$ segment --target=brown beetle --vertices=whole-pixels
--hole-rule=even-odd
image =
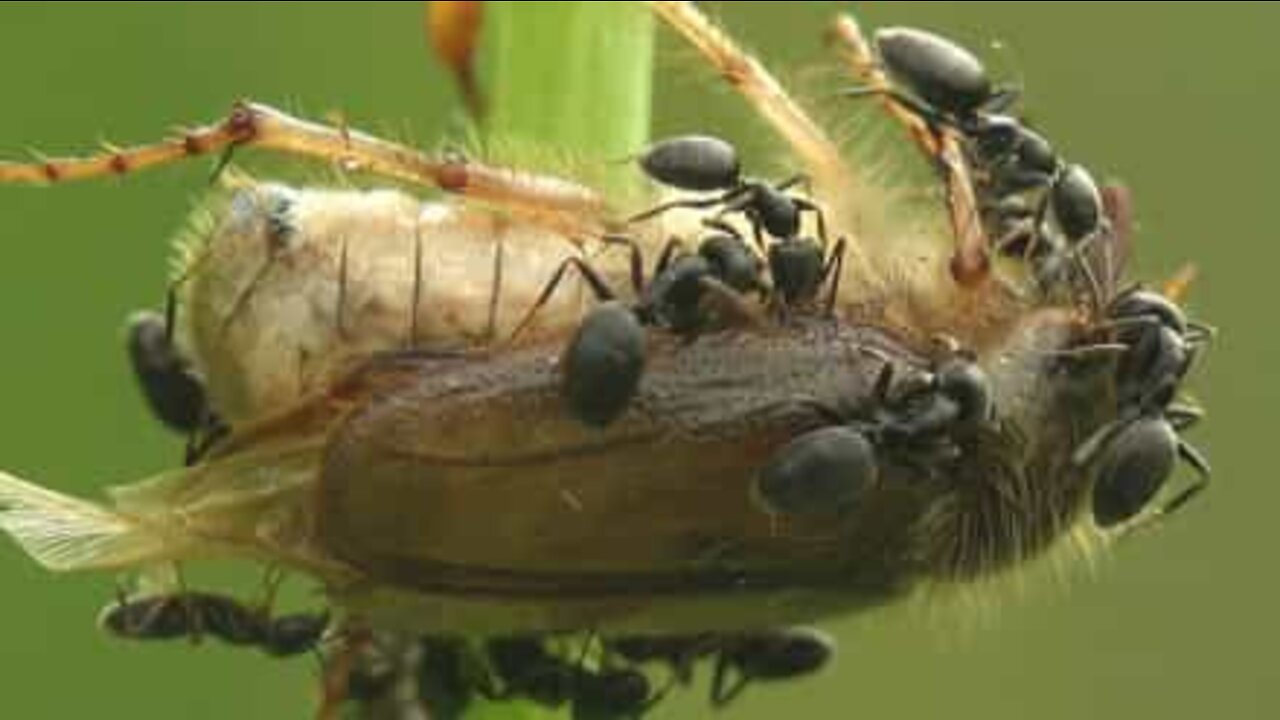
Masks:
[[[520,632],[599,628],[614,632],[687,632],[771,626],[892,600],[923,581],[961,579],[1002,568],[1044,549],[1072,525],[1089,487],[1084,474],[1069,463],[1071,437],[1106,420],[1098,404],[1079,404],[1080,379],[1022,387],[1018,374],[996,377],[998,397],[1036,395],[1033,416],[1011,407],[998,423],[950,439],[955,449],[920,464],[908,444],[881,448],[877,480],[840,513],[778,517],[751,500],[751,484],[770,456],[794,436],[842,417],[874,417],[893,389],[881,386],[889,362],[895,386],[927,383],[932,361],[883,329],[818,318],[799,318],[771,332],[733,330],[682,341],[654,330],[647,372],[633,405],[607,429],[590,428],[564,411],[555,344],[501,353],[402,353],[376,357],[320,395],[232,435],[199,465],[115,491],[116,510],[72,500],[7,476],[0,480],[0,525],[40,561],[53,569],[116,568],[216,554],[264,559],[308,572],[324,582],[334,603],[378,625],[428,632],[474,630]],[[1061,313],[1045,312],[1021,337],[1061,340],[1069,322]]]

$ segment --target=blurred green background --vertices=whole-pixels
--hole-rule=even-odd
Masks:
[[[1280,498],[1263,436],[1277,426],[1279,344],[1271,334],[1277,300],[1268,300],[1280,251],[1272,243],[1280,143],[1275,134],[1280,76],[1274,41],[1280,6],[1266,3],[861,3],[855,8],[866,23],[933,27],[978,48],[1000,39],[1016,52],[987,55],[1002,72],[1027,77],[1029,110],[1067,154],[1133,186],[1139,204],[1141,276],[1156,280],[1192,259],[1202,268],[1190,302],[1197,314],[1222,328],[1221,338],[1193,385],[1212,417],[1193,437],[1214,459],[1217,485],[1169,526],[1125,544],[1096,574],[1063,586],[1038,586],[977,623],[902,610],[835,624],[842,645],[837,669],[818,680],[749,693],[731,716],[971,718],[1271,718],[1280,714],[1280,583],[1271,528]],[[451,85],[425,57],[418,3],[253,3],[5,3],[0,6],[0,63],[5,109],[0,114],[0,156],[17,156],[29,146],[54,154],[85,149],[101,136],[120,142],[151,139],[172,124],[213,119],[243,95],[317,116],[338,109],[359,126],[432,142],[455,119]],[[0,465],[55,488],[84,493],[172,465],[180,444],[148,419],[124,365],[120,330],[127,311],[160,302],[170,239],[206,181],[209,164],[198,162],[129,179],[45,189],[0,188],[0,306],[8,343],[0,365]],[[4,717],[305,718],[316,668],[307,660],[283,663],[212,646],[141,647],[109,641],[94,628],[95,613],[115,590],[109,576],[52,577],[0,542],[2,705]],[[726,134],[758,154],[772,143],[729,92],[711,92],[664,33],[657,131],[694,128]],[[798,70],[821,58],[824,22],[845,4],[822,2],[711,3],[735,34],[776,64]],[[700,697],[670,704],[658,717],[703,715]]]

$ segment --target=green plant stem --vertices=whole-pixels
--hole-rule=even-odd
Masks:
[[[489,48],[491,65],[490,98],[491,113],[486,130],[491,137],[553,148],[595,164],[630,157],[646,144],[650,129],[653,73],[654,21],[642,2],[491,2]],[[609,190],[625,191],[631,175],[625,165],[614,162],[606,180]]]
[[[547,150],[581,160],[583,166],[605,168],[601,181],[605,190],[616,195],[631,192],[636,174],[631,166],[616,161],[633,155],[647,143],[650,128],[653,69],[654,21],[642,2],[490,2],[486,9],[485,62],[489,69],[487,87],[489,114],[484,128],[485,140]],[[552,711],[527,702],[474,700],[460,720],[561,720],[570,717],[570,710]],[[398,704],[362,707],[361,720],[405,720]],[[413,676],[402,677],[412,691]]]

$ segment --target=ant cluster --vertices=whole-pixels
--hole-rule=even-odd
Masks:
[[[407,648],[370,639],[348,679],[349,696],[371,705],[392,701],[397,677],[417,677],[416,699],[442,717],[459,717],[479,699],[495,702],[521,700],[552,710],[565,710],[576,720],[613,720],[640,717],[665,698],[674,687],[691,685],[698,661],[712,665],[708,699],[714,708],[723,708],[735,701],[750,684],[783,681],[814,674],[828,665],[834,651],[833,641],[820,632],[805,627],[726,635],[659,635],[575,638],[536,636],[493,637],[477,641],[462,638],[434,637],[419,640]],[[663,678],[657,685],[645,667],[659,666]]]
[[[1198,472],[1199,480],[1155,510],[1158,515],[1175,511],[1209,485],[1209,462],[1178,434],[1201,420],[1201,410],[1173,402],[1200,349],[1212,339],[1213,329],[1189,320],[1173,300],[1137,286],[1113,293],[1118,250],[1111,245],[1126,242],[1128,229],[1112,228],[1102,193],[1089,170],[1060,157],[1051,142],[1013,111],[1020,89],[993,84],[981,62],[968,50],[944,37],[915,28],[887,28],[874,33],[877,58],[896,86],[883,82],[852,90],[849,95],[883,94],[919,119],[940,149],[944,133],[958,135],[985,227],[998,251],[1025,259],[1041,290],[1050,295],[1084,288],[1095,306],[1105,303],[1096,330],[1114,340],[1117,418],[1099,429],[1077,449],[1074,460],[1078,465],[1098,464],[1093,497],[1093,517],[1100,527],[1112,527],[1132,519],[1145,509],[1171,475],[1179,456]]]
[[[997,252],[1027,261],[1041,289],[1049,291],[1098,280],[1088,275],[1092,269],[1082,259],[1089,246],[1106,233],[1102,192],[1088,169],[1061,157],[1047,138],[1027,125],[1025,119],[1014,111],[1021,89],[993,83],[981,61],[965,48],[939,35],[913,28],[885,28],[874,34],[875,53],[884,74],[872,74],[872,84],[847,91],[850,96],[884,95],[921,124],[920,144],[934,157],[944,174],[953,171],[942,154],[948,139],[958,139],[983,228]]]

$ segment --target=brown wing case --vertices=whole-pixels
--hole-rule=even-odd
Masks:
[[[772,451],[797,433],[821,423],[821,406],[846,410],[870,403],[885,354],[901,361],[900,377],[920,371],[914,355],[880,331],[811,321],[774,334],[722,333],[684,342],[655,335],[650,338],[650,360],[637,400],[621,419],[602,431],[578,423],[562,407],[556,347],[487,358],[434,358],[409,355],[380,360],[364,371],[382,389],[334,431],[324,460],[316,515],[319,541],[330,552],[382,582],[443,594],[594,596],[637,592],[687,594],[754,588],[879,584],[895,549],[901,549],[917,508],[912,491],[889,476],[854,511],[798,521],[773,517],[751,501],[751,482]]]

